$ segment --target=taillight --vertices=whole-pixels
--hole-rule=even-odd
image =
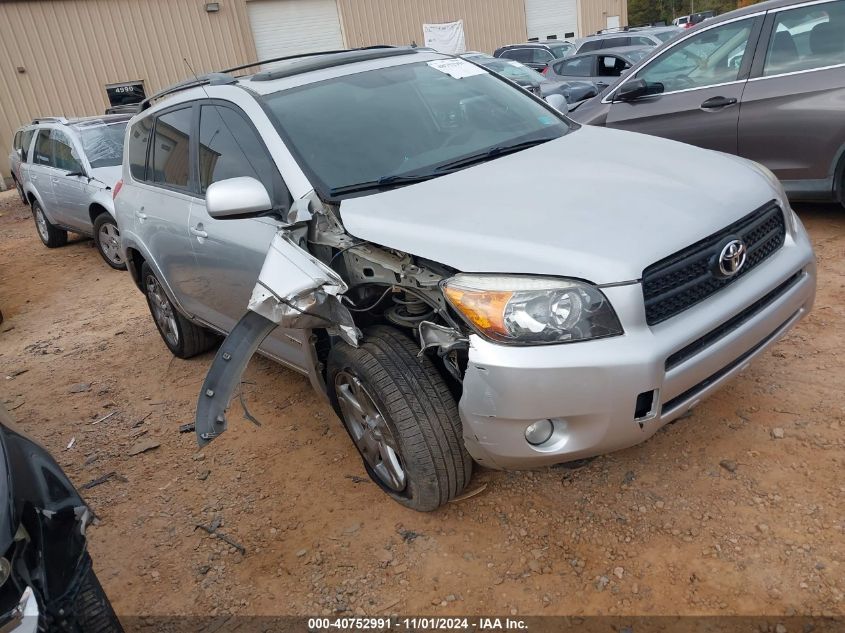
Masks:
[[[121,179],[117,181],[117,182],[114,186],[112,194],[113,200],[116,199],[116,198],[120,191],[123,185],[123,180]]]
[[[546,76],[548,72],[549,68],[547,65],[546,68],[545,66],[541,72],[542,75]]]

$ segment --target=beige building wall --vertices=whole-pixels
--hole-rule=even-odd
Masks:
[[[524,41],[527,36],[524,0],[337,0],[346,44],[351,47],[379,44],[408,45],[415,41],[421,47],[424,43],[422,25],[426,23],[443,23],[463,19],[467,49],[491,53],[496,48],[505,44]]]
[[[204,8],[206,0],[0,0],[0,177],[9,177],[8,156],[15,129],[38,116],[63,115],[67,117],[102,114],[108,105],[105,84],[143,79],[147,96],[192,74],[182,58],[186,58],[197,74],[247,63],[257,59],[247,12],[247,0],[219,0],[220,11],[208,14]],[[336,0],[346,46],[353,47],[381,43],[401,45],[423,44],[422,24],[464,20],[467,48],[491,53],[499,45],[526,40],[525,0]],[[623,2],[627,0],[579,0],[583,2]]]
[[[627,0],[578,0],[578,18],[579,36],[584,37],[607,27],[607,16],[620,16],[620,26],[628,26],[628,13]]]

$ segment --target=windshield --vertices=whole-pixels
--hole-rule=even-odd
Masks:
[[[122,164],[124,138],[127,121],[118,122],[82,128],[79,131],[84,152],[92,168],[111,167],[118,166]]]
[[[575,47],[570,44],[562,44],[560,45],[550,45],[549,47],[552,53],[556,59],[566,57],[572,53]]]
[[[271,94],[263,99],[280,132],[323,197],[337,199],[341,194],[337,191],[358,184],[390,180],[397,186],[400,177],[421,179],[443,175],[460,162],[462,168],[473,163],[469,158],[488,151],[490,160],[507,152],[507,147],[558,138],[571,129],[564,119],[523,91],[462,59],[441,59],[435,61],[406,64],[343,76]]]
[[[516,61],[511,61],[493,58],[487,59],[477,59],[473,61],[513,81],[528,84],[538,84],[547,81],[545,77],[536,71]]]
[[[645,56],[651,52],[650,48],[643,50],[630,51],[625,55],[629,60],[635,63],[639,61],[645,57]]]

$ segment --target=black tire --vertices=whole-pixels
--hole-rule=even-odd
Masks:
[[[202,353],[210,349],[216,344],[218,337],[204,328],[193,323],[183,316],[173,304],[165,291],[163,286],[147,263],[144,262],[141,269],[141,277],[142,285],[152,317],[163,340],[172,353],[179,358],[187,359]]]
[[[36,231],[43,244],[49,248],[54,248],[63,246],[67,244],[68,236],[67,231],[58,228],[51,224],[44,213],[40,204],[36,199],[32,203],[32,210],[33,216],[36,226]]]
[[[119,238],[119,232],[116,221],[109,213],[104,212],[97,216],[94,222],[94,241],[98,251],[105,262],[111,267],[117,270],[126,270],[127,267],[120,249]]]
[[[73,618],[76,624],[76,629],[82,633],[123,633],[123,629],[92,567],[91,567],[85,577],[74,604]]]
[[[360,453],[368,474],[388,495],[401,504],[418,511],[432,511],[460,494],[469,482],[472,472],[472,460],[464,447],[461,422],[456,401],[444,379],[428,357],[418,357],[419,346],[395,328],[384,326],[376,326],[367,330],[360,346],[356,348],[342,342],[333,346],[328,359],[328,389],[331,402]],[[398,490],[377,474],[353,432],[356,424],[344,411],[349,409],[350,377],[358,382],[377,409],[376,413],[386,425],[404,474],[405,488]]]

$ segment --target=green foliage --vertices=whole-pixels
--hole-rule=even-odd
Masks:
[[[752,4],[761,0],[628,0],[628,23],[632,26],[653,22],[662,21],[668,24],[676,17],[707,10],[715,10],[719,15],[736,9],[738,5]]]

